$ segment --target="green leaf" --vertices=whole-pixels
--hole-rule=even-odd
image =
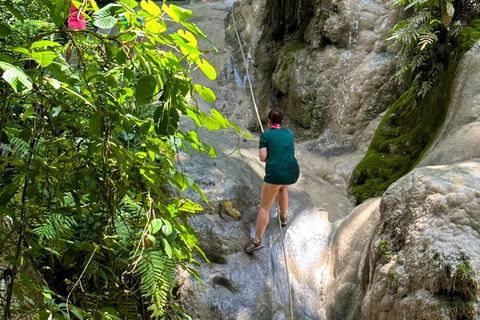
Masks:
[[[109,4],[93,14],[94,21],[93,24],[97,27],[103,29],[109,29],[113,27],[117,22],[116,15],[127,11],[122,5],[111,3]]]
[[[78,319],[82,320],[84,319],[80,312],[76,309],[72,309],[74,310],[71,310],[72,314],[74,314]]]
[[[117,53],[116,58],[116,60],[119,65],[124,65],[127,60],[127,54],[122,50],[121,50]]]
[[[1,188],[0,195],[0,206],[5,206],[15,195],[19,187],[19,185],[20,181],[17,180],[8,185]]]
[[[154,75],[150,75],[142,78],[138,81],[135,87],[135,98],[138,106],[142,106],[147,104],[153,101],[153,99],[158,92],[158,83]]]
[[[167,236],[169,236],[172,232],[173,229],[171,224],[168,220],[164,220],[164,223],[162,227],[162,233]]]
[[[198,59],[196,62],[196,63],[206,76],[211,80],[215,80],[217,77],[217,73],[215,69],[207,60],[203,59]]]
[[[0,22],[0,37],[5,37],[10,35],[11,33],[11,28],[6,24],[2,22]]]
[[[187,114],[193,121],[194,119],[194,121],[198,127],[201,127],[201,123],[198,117],[195,113],[195,112],[189,109],[187,109]]]
[[[198,84],[195,85],[195,89],[200,95],[200,96],[208,102],[212,103],[213,102],[216,100],[216,96],[212,89],[209,88],[205,86],[202,86]]]
[[[198,192],[197,193],[201,196],[204,201],[204,202],[208,204],[208,199],[197,184],[195,182],[192,186],[193,191],[194,190]]]
[[[89,124],[89,131],[93,138],[94,137],[95,138],[99,136],[101,132],[102,120],[101,113],[98,111],[97,111],[90,117]]]
[[[51,51],[35,51],[37,52],[32,52],[32,58],[36,60],[41,66],[42,67],[46,67],[50,65],[57,56],[56,53],[55,53]]]
[[[192,11],[190,10],[184,9],[172,4],[170,5],[163,4],[162,8],[174,21],[178,23],[182,21],[186,20],[191,17],[192,13]]]
[[[209,118],[205,119],[204,124],[207,129],[213,131],[217,130],[221,127],[220,126],[219,122],[215,119],[211,117],[207,117]]]
[[[136,8],[138,6],[138,2],[133,0],[120,0],[119,2],[124,4],[131,8]]]
[[[30,53],[28,49],[21,47],[14,47],[12,50],[12,51],[25,54],[29,55]]]
[[[161,10],[160,8],[155,2],[151,1],[141,1],[141,6],[143,10],[144,10],[151,15],[151,16],[156,18],[160,16],[161,14]]]
[[[146,121],[148,122],[144,122],[141,126],[140,129],[140,133],[144,135],[147,134],[151,126],[151,122],[150,121]]]
[[[15,62],[15,59],[14,59],[10,56],[3,53],[0,53],[0,61],[4,61],[12,64]]]
[[[198,27],[195,24],[187,22],[182,22],[181,24],[188,29],[188,30],[206,40],[208,40],[208,38],[206,34]]]
[[[155,234],[159,231],[163,224],[162,220],[160,219],[155,219],[151,221],[149,225],[149,233],[151,234]]]
[[[25,18],[21,12],[9,1],[5,4],[7,8],[12,14],[12,15],[23,23]]]
[[[210,112],[215,120],[219,123],[219,125],[223,127],[224,129],[228,127],[227,126],[226,119],[216,110],[212,108],[210,111]]]
[[[0,68],[4,70],[4,72],[2,78],[13,88],[16,93],[17,91],[17,83],[19,82],[23,84],[28,90],[32,89],[32,84],[28,76],[19,68],[18,67],[3,61],[0,61]]]
[[[163,239],[164,248],[167,255],[170,260],[172,257],[172,250],[170,245],[167,240],[168,239],[163,238],[162,241]]]
[[[61,46],[58,42],[47,40],[39,40],[41,41],[37,41],[31,44],[30,49],[34,49],[40,47],[57,47]]]
[[[56,27],[60,27],[67,20],[70,11],[71,5],[69,0],[42,0],[43,3],[48,7],[50,11],[50,15]]]
[[[159,22],[154,20],[150,20],[145,23],[145,27],[149,33],[157,34],[165,32],[167,29],[167,25],[162,21]]]

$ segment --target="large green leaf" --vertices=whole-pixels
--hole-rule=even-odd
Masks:
[[[36,60],[41,66],[42,67],[46,67],[50,65],[56,57],[56,55],[54,52],[50,51],[39,51],[35,52],[32,52],[32,58]]]
[[[151,1],[141,1],[141,6],[143,10],[144,10],[153,17],[157,18],[158,17],[161,15],[161,10],[160,8],[155,2]]]
[[[19,20],[23,22],[25,18],[21,12],[17,9],[11,1],[8,1],[5,5],[8,10]]]
[[[138,6],[138,2],[134,0],[120,0],[119,2],[124,4],[131,8],[136,8]]]
[[[207,60],[203,59],[198,59],[196,62],[196,63],[206,76],[211,80],[215,80],[217,77],[217,73],[215,69]]]
[[[117,22],[117,16],[118,14],[126,12],[126,9],[121,5],[113,3],[109,4],[93,14],[94,21],[93,24],[97,27],[103,29],[109,29],[113,27]]]
[[[215,101],[216,100],[216,96],[212,89],[209,88],[205,86],[203,86],[196,84],[195,86],[195,90],[199,93],[201,97],[205,99],[206,101],[211,103]]]
[[[71,5],[70,1],[66,0],[42,0],[43,3],[49,8],[50,12],[51,19],[52,19],[56,27],[58,27],[62,25],[67,20],[70,11]]]
[[[192,11],[190,10],[184,9],[172,4],[171,5],[163,4],[162,8],[174,21],[178,23],[182,21],[186,20],[191,17],[192,13]]]
[[[11,33],[11,29],[6,23],[0,22],[0,37],[5,37],[10,35]]]
[[[4,72],[2,77],[5,81],[11,85],[15,92],[17,92],[17,83],[19,82],[23,84],[28,90],[32,89],[32,84],[28,76],[18,67],[4,61],[0,61],[0,68],[4,70]]]
[[[97,111],[90,117],[89,124],[89,131],[92,136],[92,137],[97,138],[100,134],[101,133],[102,121],[101,113],[98,111]]]
[[[158,84],[157,80],[154,75],[150,75],[142,78],[137,82],[135,89],[135,98],[138,106],[142,106],[147,104],[153,101],[153,99],[158,92]]]
[[[41,47],[56,47],[61,46],[58,42],[47,40],[39,40],[41,41],[37,41],[31,44],[30,49],[33,49]]]

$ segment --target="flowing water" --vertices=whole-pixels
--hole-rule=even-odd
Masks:
[[[244,254],[240,246],[253,236],[263,168],[258,166],[257,153],[258,137],[241,145],[241,154],[227,158],[227,164],[221,161],[203,163],[196,159],[187,173],[213,177],[209,181],[219,181],[211,196],[218,199],[228,196],[221,191],[227,185],[248,189],[248,195],[242,194],[242,198],[248,198],[250,207],[243,211],[242,223],[234,222],[227,225],[215,217],[201,216],[193,223],[201,237],[216,237],[214,230],[220,223],[237,235],[238,245],[219,260],[225,263],[201,264],[199,272],[204,280],[203,289],[187,291],[194,306],[204,302],[210,315],[220,319],[290,319],[289,295],[285,264],[276,208],[272,209],[270,222],[267,228],[264,240],[265,248],[257,252],[251,257]],[[331,216],[345,217],[353,208],[346,196],[320,178],[310,160],[300,158],[302,176],[297,184],[290,189],[289,224],[284,230],[284,236],[293,302],[294,319],[326,319],[326,298],[330,272],[330,249],[333,226]],[[236,108],[236,99],[243,99],[252,109],[252,105],[246,92],[248,84],[242,61],[235,60],[232,47],[225,41],[225,20],[235,0],[194,2],[183,5],[194,11],[195,21],[202,29],[215,33],[212,40],[219,51],[219,55],[209,54],[208,59],[214,63],[219,75],[219,81],[207,84],[216,92],[218,101],[227,101],[225,109],[227,114]],[[339,69],[343,70],[342,82],[338,89],[336,105],[338,122],[342,123],[344,106],[348,104],[351,90],[349,70],[355,47],[360,14],[356,14],[353,23],[349,49],[342,54]],[[221,155],[223,150],[232,150],[227,138],[210,142]],[[252,63],[251,48],[246,48],[248,64]],[[212,221],[218,225],[201,230]],[[229,177],[232,173],[241,177]],[[209,139],[209,133],[205,133],[205,138]],[[242,230],[248,231],[243,236]],[[188,284],[195,288],[196,284]]]

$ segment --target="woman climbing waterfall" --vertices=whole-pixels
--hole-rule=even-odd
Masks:
[[[269,212],[276,197],[279,203],[281,223],[283,227],[287,225],[288,193],[288,186],[295,183],[298,179],[299,175],[299,167],[295,157],[293,132],[290,129],[282,128],[283,120],[283,112],[279,109],[274,109],[269,112],[268,121],[271,129],[263,133],[260,138],[259,149],[259,157],[262,162],[266,162],[266,172],[262,188],[260,206],[256,226],[256,235],[250,242],[245,249],[245,253],[250,253],[256,250],[263,248],[262,236],[269,221]]]

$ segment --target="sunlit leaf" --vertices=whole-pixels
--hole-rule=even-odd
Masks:
[[[178,23],[182,21],[186,20],[191,17],[192,13],[192,11],[190,10],[184,9],[172,4],[168,5],[167,4],[163,4],[162,8],[174,21]]]
[[[216,100],[216,96],[214,92],[210,88],[196,84],[195,87],[194,85],[196,91],[200,94],[200,96],[208,102],[212,103],[213,102]]]
[[[163,224],[162,220],[160,219],[154,219],[150,222],[149,227],[149,233],[151,234],[155,234],[159,231]]]
[[[159,17],[161,14],[161,10],[160,8],[155,2],[151,1],[147,1],[143,0],[142,2],[141,0],[141,6],[143,10],[144,10],[152,16],[155,17]]]
[[[50,65],[57,56],[55,52],[49,51],[35,51],[34,53],[33,51],[31,55],[33,59],[34,59],[39,63],[41,67],[46,67]]]
[[[207,60],[203,59],[198,59],[196,62],[196,63],[206,76],[211,80],[215,80],[217,77],[217,73],[215,69]]]
[[[19,82],[23,84],[28,90],[32,89],[32,84],[28,76],[18,67],[4,61],[0,61],[0,68],[4,70],[2,77],[17,93],[17,83]]]
[[[94,21],[93,24],[97,27],[103,29],[109,29],[113,27],[117,22],[117,15],[126,11],[124,7],[121,5],[113,3],[109,4],[93,14]]]
[[[121,0],[118,2],[126,4],[128,7],[132,8],[136,8],[138,6],[138,2],[134,0]]]
[[[58,42],[47,40],[39,40],[41,41],[37,41],[31,44],[30,49],[33,49],[41,47],[56,47],[61,46]]]
[[[162,21],[159,22],[154,20],[150,20],[145,23],[145,28],[146,28],[148,32],[150,32],[154,34],[157,34],[165,32],[167,29],[167,28],[166,24]]]

